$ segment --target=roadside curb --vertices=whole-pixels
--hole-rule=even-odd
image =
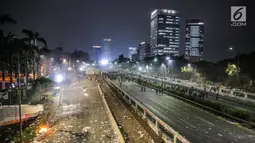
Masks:
[[[101,87],[100,86],[99,84],[98,87],[100,94],[102,98],[102,101],[104,105],[105,106],[107,111],[106,111],[109,118],[112,126],[114,130],[115,133],[117,133],[118,137],[120,143],[125,143],[124,137],[122,135],[120,130],[114,117],[113,116],[113,115],[109,107],[108,103],[107,103],[102,91]]]

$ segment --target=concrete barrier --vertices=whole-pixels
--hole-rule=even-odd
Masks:
[[[12,105],[10,106],[1,106],[0,109],[0,126],[11,124],[18,122],[19,122],[19,106],[17,105]],[[22,120],[26,120],[30,118],[35,117],[42,113],[43,111],[43,105],[39,104],[40,105],[23,105],[21,106],[21,110]]]
[[[127,93],[123,90],[117,85],[107,78],[104,79],[113,87],[117,89],[120,94],[122,94],[122,96],[120,97],[124,98],[127,103],[131,104],[132,107],[135,108],[136,111],[141,112],[142,112],[143,116],[143,118],[147,120],[148,125],[167,143],[189,143],[189,141],[183,137],[177,132],[172,128],[169,126],[154,114],[141,103],[132,97]],[[159,128],[161,127],[165,128],[163,129]],[[135,103],[135,105],[132,104]]]
[[[118,139],[119,137],[119,142],[121,143],[125,143],[124,139],[118,126],[116,120],[115,120],[111,111],[108,104],[107,103],[104,96],[100,86],[98,84],[98,87],[100,94],[102,98],[101,98],[103,103],[106,108],[108,117],[109,117],[110,121],[115,133],[117,133]]]

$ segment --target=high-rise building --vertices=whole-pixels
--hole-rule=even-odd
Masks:
[[[102,50],[101,46],[93,46],[93,50],[94,58],[95,62],[99,63],[102,59]]]
[[[155,55],[161,55],[168,54],[175,55],[179,55],[179,44],[180,34],[179,36],[180,31],[179,26],[180,28],[180,19],[179,14],[178,12],[174,10],[162,9],[155,9],[151,14],[151,32],[150,41],[152,48],[152,54]]]
[[[102,58],[109,61],[111,60],[111,39],[103,39],[103,43],[102,54]]]
[[[144,60],[144,58],[152,56],[151,55],[151,47],[149,43],[143,42],[139,44],[137,52],[139,61]]]
[[[192,62],[196,62],[200,60],[202,60],[203,55],[204,39],[204,20],[196,19],[192,20],[187,20],[186,23],[186,32],[185,41],[186,39],[185,48],[185,58],[191,61]]]
[[[129,49],[128,53],[129,59],[132,59],[132,55],[136,54],[137,52],[137,48],[135,47],[129,47]]]

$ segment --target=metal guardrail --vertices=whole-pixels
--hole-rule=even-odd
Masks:
[[[114,87],[118,89],[118,91],[122,93],[122,94],[126,96],[131,100],[130,103],[133,102],[138,106],[140,106],[136,108],[141,108],[143,111],[143,113],[147,119],[146,114],[149,114],[156,122],[156,126],[157,130],[161,130],[161,134],[162,132],[166,138],[162,138],[167,142],[173,143],[177,143],[177,140],[182,143],[189,143],[189,141],[182,136],[176,131],[164,122],[154,114],[147,108],[141,103],[132,97],[126,92],[123,90],[117,85],[107,78],[106,77],[106,81]],[[169,133],[171,133],[173,138],[172,138],[168,135],[167,135],[160,129],[159,129],[158,124],[159,124],[165,128]],[[159,134],[158,132],[155,133]]]
[[[243,100],[253,100],[251,101],[255,102],[255,95],[254,93],[244,92],[236,90],[232,90],[224,88],[220,88],[219,91],[219,95],[232,97]],[[195,88],[199,90],[205,90],[201,87],[203,86],[207,86],[208,85],[191,84],[186,84],[185,81],[177,79],[169,79],[167,80],[159,78],[159,79],[152,77],[141,75],[142,77],[151,79],[156,80],[159,82],[163,82],[167,84],[173,84],[182,86],[187,87],[191,87]],[[212,92],[209,93],[216,94],[218,93]]]
[[[15,105],[10,105],[12,106],[1,106],[0,109],[0,126],[8,124],[10,124],[14,123],[19,122],[19,106]],[[43,105],[39,104],[41,105],[23,105],[21,106],[22,112],[21,110],[22,116],[22,120],[37,116],[38,115],[43,112]]]

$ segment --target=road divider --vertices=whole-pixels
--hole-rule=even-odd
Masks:
[[[98,87],[102,101],[107,111],[106,111],[109,118],[114,131],[114,133],[116,133],[118,137],[119,141],[119,143],[125,143],[124,137],[122,135],[120,130],[114,117],[104,96],[101,88],[99,84]]]

